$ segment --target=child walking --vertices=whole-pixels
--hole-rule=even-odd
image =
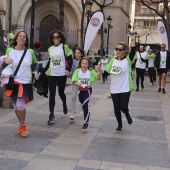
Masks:
[[[72,69],[72,73],[74,73],[78,66],[80,59],[85,56],[84,50],[81,48],[77,47],[74,51],[74,55]],[[74,120],[74,115],[76,112],[76,100],[78,92],[79,87],[73,84],[72,85],[72,95],[71,110],[72,112],[69,118],[70,120]]]
[[[156,85],[156,75],[155,66],[154,62],[155,64],[155,59],[156,55],[154,54],[152,49],[151,48],[148,52],[148,67],[145,69],[149,71],[148,72],[150,80],[150,85],[153,85],[155,83]]]
[[[90,114],[89,110],[88,105],[92,92],[92,83],[96,81],[101,79],[101,75],[97,73],[92,69],[90,67],[90,60],[87,58],[81,58],[80,62],[79,63],[78,67],[75,71],[73,75],[72,80],[73,84],[79,87],[79,100],[82,106],[84,114],[84,123],[82,129],[83,130],[87,130],[88,126],[88,125]]]
[[[105,69],[108,63],[108,58],[106,58],[106,57],[103,53],[102,58],[99,62],[99,64],[102,70],[106,70]],[[103,73],[102,76],[102,80],[104,84],[105,82],[106,80],[107,82],[107,75],[106,77]]]

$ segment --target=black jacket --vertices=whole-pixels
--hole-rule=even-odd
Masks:
[[[158,70],[160,66],[160,51],[156,54],[155,61],[155,66]],[[166,50],[167,54],[166,63],[166,69],[170,69],[170,52]]]

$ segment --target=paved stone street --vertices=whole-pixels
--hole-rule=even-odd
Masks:
[[[37,94],[35,88],[35,100],[27,105],[27,115],[26,122],[30,133],[28,138],[23,138],[16,133],[18,126],[18,121],[12,109],[6,109],[0,108],[0,170],[87,170],[170,170],[170,82],[166,86],[167,94],[157,93],[157,85],[149,86],[149,82],[148,77],[145,77],[145,89],[132,93],[130,103],[130,110],[133,120],[133,124],[129,126],[123,114],[123,131],[119,133],[115,131],[117,124],[114,114],[112,101],[109,97],[109,82],[105,83],[99,81],[93,84],[93,94],[89,104],[91,113],[89,128],[87,132],[83,132],[81,129],[83,122],[83,115],[80,114],[80,105],[77,98],[77,110],[76,119],[73,123],[69,119],[70,110],[66,116],[62,112],[62,104],[57,93],[55,111],[56,120],[55,124],[51,126],[47,125],[49,113],[48,108],[48,99],[42,97]],[[71,86],[66,86],[67,104],[71,109]],[[70,83],[70,77],[67,82]],[[167,79],[170,80],[170,75]]]

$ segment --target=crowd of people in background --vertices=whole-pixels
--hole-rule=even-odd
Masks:
[[[166,81],[166,77],[168,70],[170,67],[170,53],[166,49],[165,43],[160,45],[160,51],[156,54],[153,53],[153,49],[149,49],[146,51],[145,47],[141,45],[136,47],[135,37],[131,36],[131,50],[127,55],[127,47],[125,43],[118,43],[111,58],[105,55],[105,50],[103,49],[101,58],[98,63],[94,68],[90,68],[91,62],[85,54],[84,50],[76,45],[71,50],[66,43],[66,38],[64,34],[58,30],[55,30],[50,33],[48,40],[50,46],[47,51],[48,57],[49,59],[45,67],[40,70],[38,67],[43,66],[37,63],[43,61],[43,56],[41,51],[42,43],[38,41],[34,43],[34,49],[29,49],[28,44],[28,35],[23,31],[18,32],[17,34],[15,29],[7,36],[5,29],[3,32],[4,46],[5,44],[7,58],[5,60],[6,65],[13,64],[12,70],[15,71],[23,55],[27,55],[23,60],[17,74],[14,78],[15,87],[11,92],[7,91],[7,95],[11,96],[13,103],[15,112],[20,124],[17,131],[19,133],[24,137],[28,136],[28,132],[25,121],[26,110],[25,103],[28,98],[30,102],[33,98],[33,92],[31,87],[33,82],[32,73],[35,75],[35,79],[39,80],[39,75],[46,74],[48,81],[47,79],[49,94],[49,117],[47,123],[49,125],[53,125],[55,121],[55,112],[54,110],[56,102],[56,88],[58,85],[58,94],[62,102],[62,106],[64,115],[68,114],[67,101],[65,90],[67,78],[71,73],[72,81],[72,91],[71,114],[68,118],[73,121],[75,120],[76,106],[76,98],[79,97],[82,113],[83,111],[84,119],[82,130],[86,130],[89,126],[90,113],[88,105],[92,92],[92,83],[102,78],[102,82],[104,83],[108,80],[107,76],[111,75],[110,92],[113,103],[115,115],[118,124],[117,131],[121,131],[123,129],[121,111],[125,114],[128,124],[131,125],[133,121],[130,115],[128,106],[131,93],[133,90],[132,74],[136,70],[136,92],[144,88],[144,76],[146,72],[148,72],[150,85],[158,84],[158,92],[166,93],[165,87]],[[101,54],[100,49],[97,54]],[[158,74],[158,79],[155,78]],[[32,71],[26,70],[28,68]],[[16,58],[13,56],[17,55]]]

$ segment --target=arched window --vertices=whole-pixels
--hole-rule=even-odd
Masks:
[[[40,32],[39,37],[40,35],[39,39],[42,44],[42,51],[46,51],[47,50],[49,46],[48,41],[48,37],[51,31],[55,29],[59,29],[60,27],[60,23],[58,19],[52,15],[49,15],[45,17],[40,24]]]

